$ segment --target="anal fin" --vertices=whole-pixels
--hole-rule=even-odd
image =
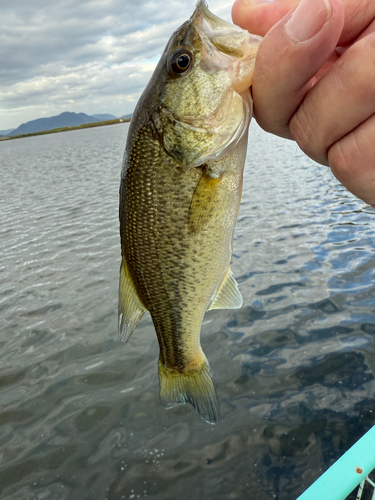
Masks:
[[[119,296],[118,305],[118,321],[120,338],[123,343],[127,343],[146,310],[146,309],[139,297],[125,261],[123,258],[120,270]]]
[[[219,309],[237,309],[241,307],[243,303],[243,299],[235,279],[230,268],[229,267],[228,272],[223,281],[222,284],[208,310]]]

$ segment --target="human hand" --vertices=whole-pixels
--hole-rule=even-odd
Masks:
[[[252,88],[255,117],[262,128],[279,136],[295,140],[303,151],[311,158],[319,163],[330,166],[334,174],[345,187],[368,204],[375,205],[375,0],[275,0],[271,2],[263,0],[236,0],[232,10],[232,16],[235,23],[255,34],[265,36],[260,46],[255,66]]]

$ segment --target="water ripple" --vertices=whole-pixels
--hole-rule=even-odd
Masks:
[[[214,373],[221,405],[221,420],[215,427],[204,424],[188,406],[165,411],[159,403],[157,372],[158,345],[149,314],[145,315],[128,345],[122,346],[117,333],[117,295],[120,248],[118,232],[118,185],[127,124],[0,142],[3,165],[0,175],[4,195],[0,200],[0,453],[0,496],[5,500],[31,499],[116,500],[124,498],[224,500],[252,496],[258,500],[289,500],[296,497],[374,423],[375,407],[374,347],[375,321],[375,210],[362,204],[337,183],[329,170],[306,159],[295,145],[261,132],[257,126],[252,127],[242,200],[235,237],[232,267],[244,297],[243,309],[208,312],[203,325],[202,342]]]

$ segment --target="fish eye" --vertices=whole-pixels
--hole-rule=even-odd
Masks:
[[[172,56],[171,63],[171,68],[174,73],[179,74],[183,73],[188,70],[192,63],[193,59],[193,54],[189,51],[185,49],[182,49],[178,51]]]

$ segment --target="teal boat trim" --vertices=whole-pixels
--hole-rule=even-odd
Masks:
[[[344,500],[360,483],[365,481],[366,477],[375,467],[375,426],[374,426],[363,436],[340,458],[305,491],[297,500]]]

